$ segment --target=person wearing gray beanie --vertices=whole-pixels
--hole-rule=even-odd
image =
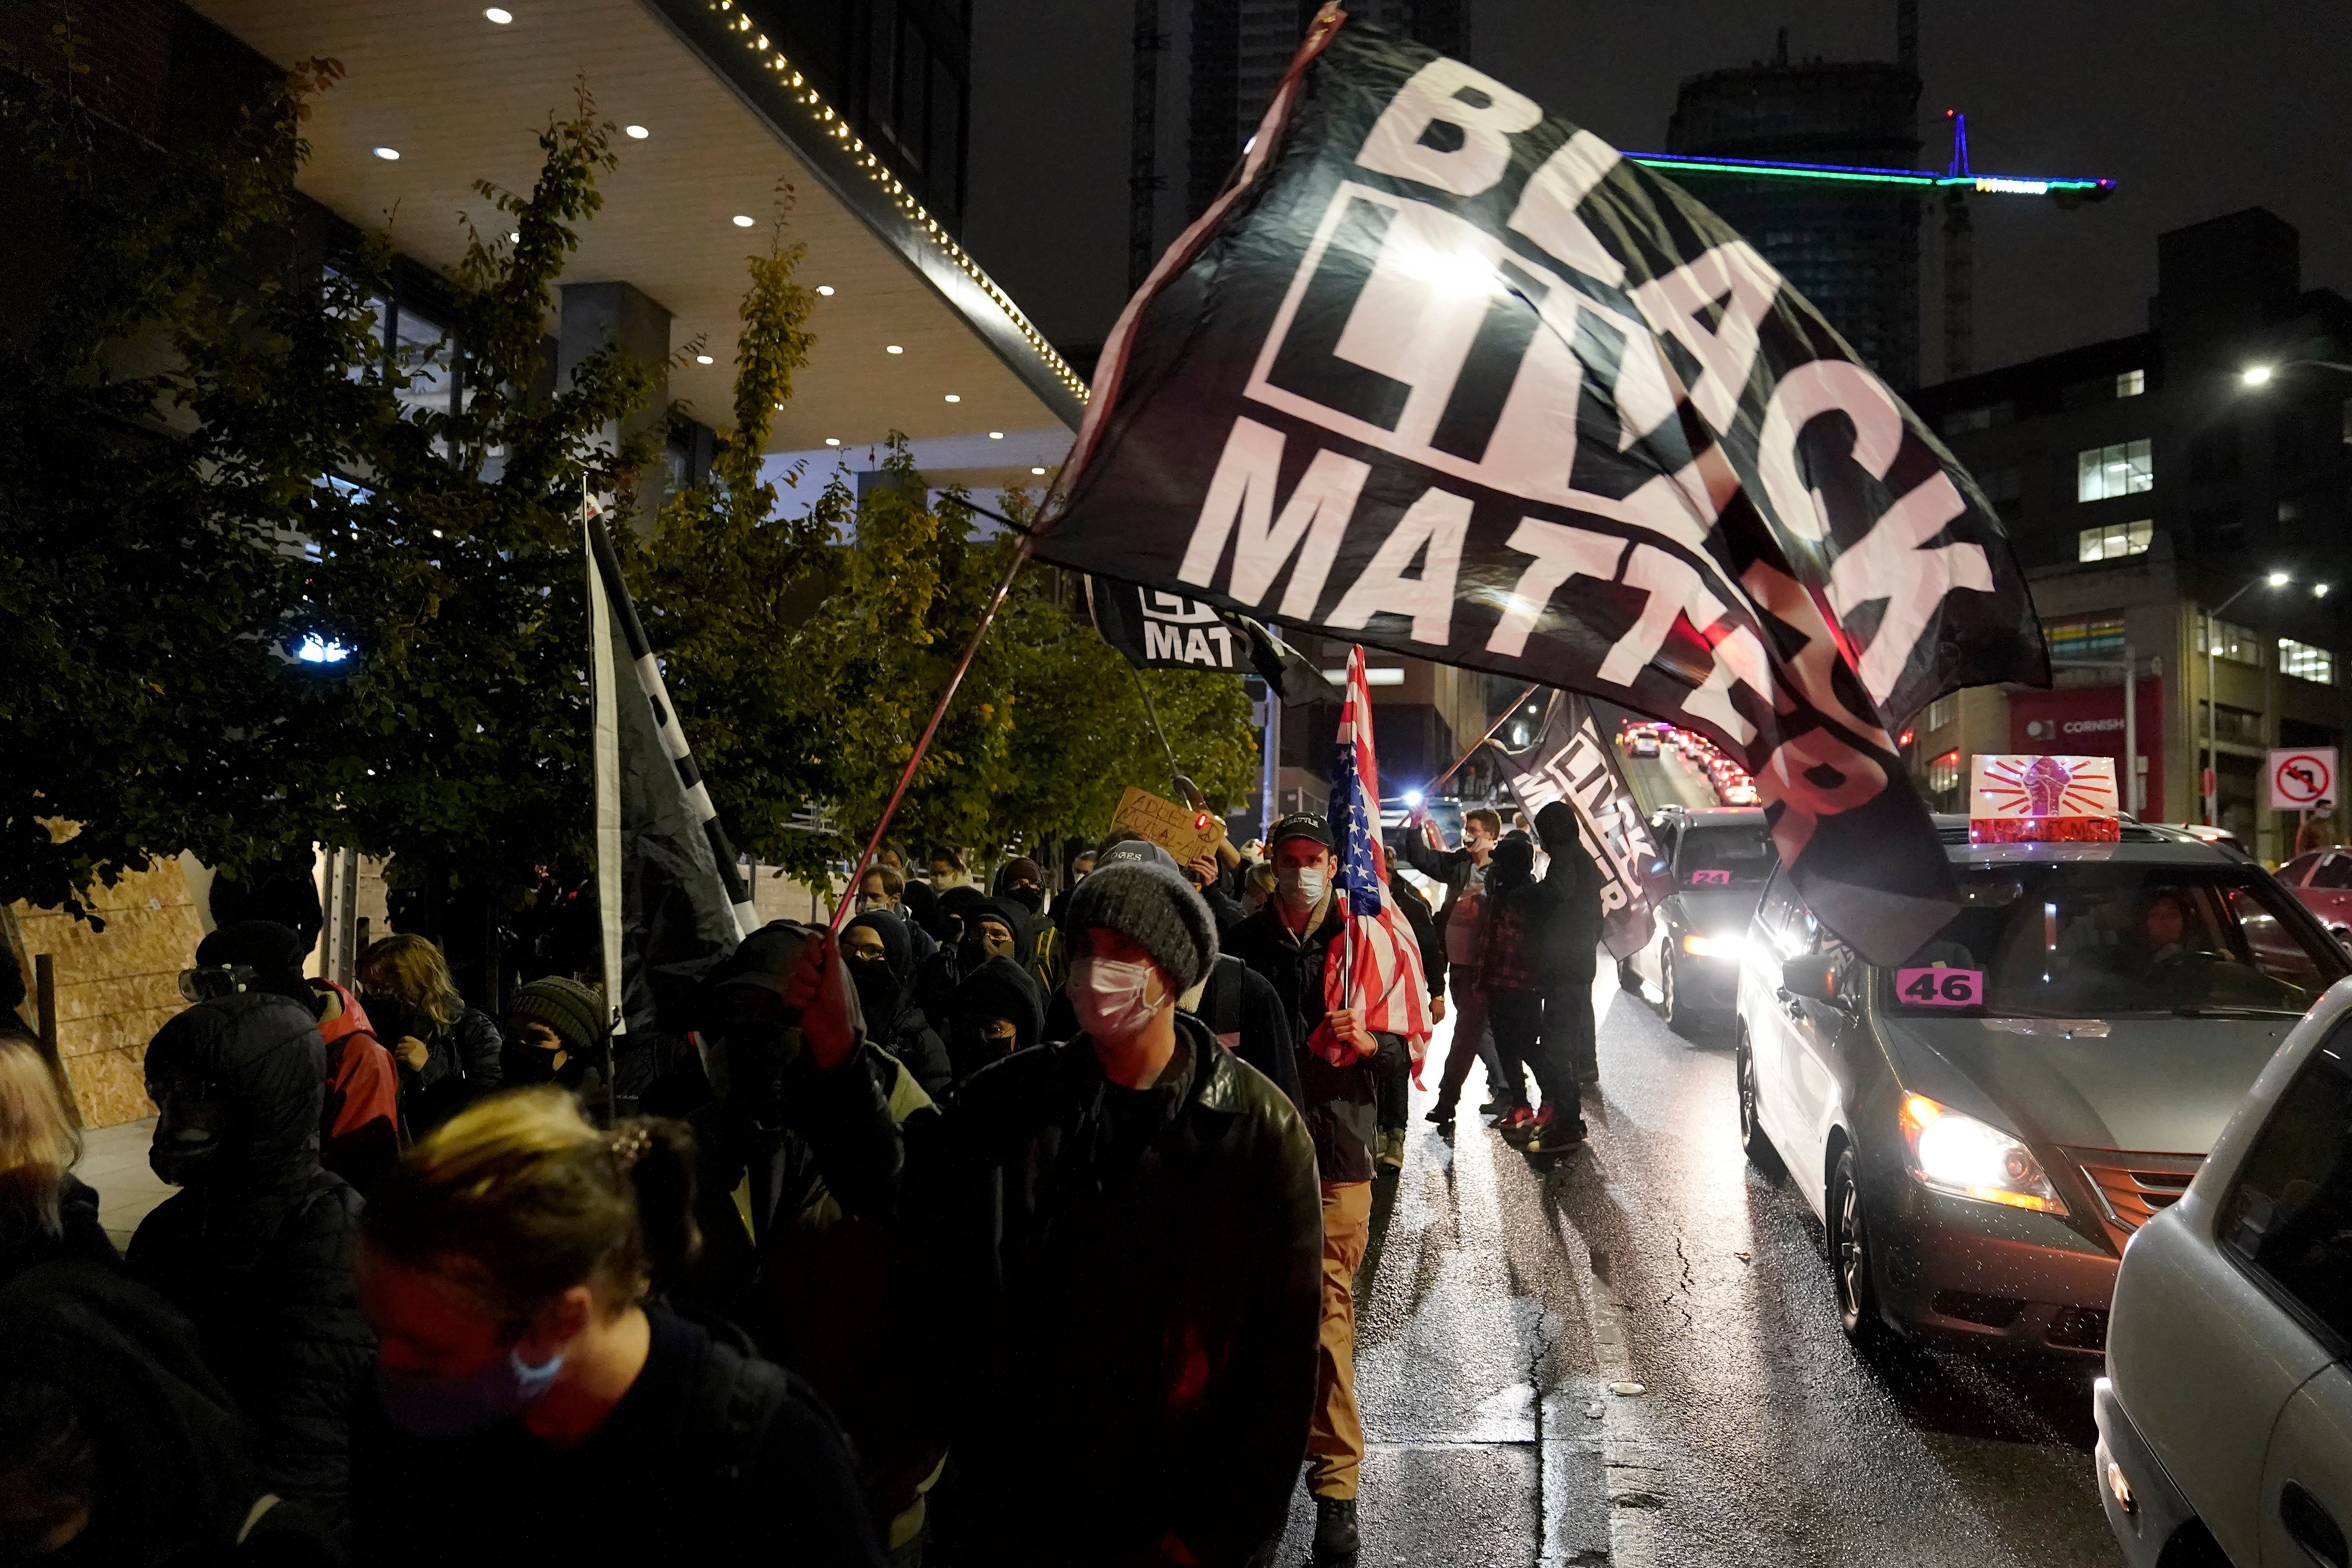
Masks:
[[[1139,860],[1100,866],[1069,895],[1068,929],[1077,933],[1097,927],[1114,931],[1141,947],[1171,980],[1178,994],[1189,989],[1206,975],[1218,955],[1217,928],[1206,903],[1174,868]]]
[[[835,1162],[894,1174],[889,1220],[938,1259],[941,1281],[927,1299],[953,1300],[963,1350],[931,1361],[970,1512],[961,1521],[977,1561],[1064,1565],[1160,1559],[1169,1542],[1200,1563],[1251,1562],[1282,1535],[1319,1377],[1324,1223],[1311,1136],[1291,1100],[1181,1001],[1218,966],[1218,934],[1209,908],[1171,865],[1108,855],[1057,906],[1072,958],[1065,995],[1078,1033],[1000,1057],[961,1079],[949,1101],[894,1118],[860,1065],[873,1054],[821,955],[795,961],[784,1000],[799,1008],[806,1050],[796,1110],[832,1180]],[[1171,1400],[1162,1371],[1168,1345],[1216,1347],[1185,1364],[1185,1396]],[[1267,990],[1265,1013],[1280,1026],[1280,1005]]]

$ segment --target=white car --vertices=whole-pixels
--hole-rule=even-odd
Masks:
[[[2181,1198],[2141,1226],[2126,1248],[2114,1291],[2104,1376],[2096,1384],[2097,1477],[2110,1522],[2131,1567],[2344,1568],[2352,1555],[2352,980],[2336,984],[2278,1048]]]

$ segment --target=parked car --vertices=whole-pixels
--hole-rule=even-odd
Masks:
[[[2311,910],[2340,942],[2352,947],[2352,848],[2338,847],[2297,856],[2279,869],[2278,877],[2302,903]]]
[[[2117,844],[1970,845],[1964,818],[1938,818],[1964,907],[1904,964],[1869,965],[1822,928],[1783,874],[1764,891],[1740,970],[1735,1060],[1742,1140],[1760,1165],[1782,1164],[1824,1226],[1841,1315],[1854,1339],[1900,1332],[2093,1357],[2104,1351],[2116,1265],[2135,1231],[2179,1196],[2281,1038],[2352,962],[2273,878],[2241,852],[2172,829],[2125,822]]]
[[[1651,825],[1662,857],[1652,871],[1671,886],[1657,907],[1653,942],[1619,963],[1620,983],[1628,990],[1654,995],[1670,1027],[1681,1033],[1728,1024],[1736,997],[1739,961],[1748,939],[1748,925],[1778,857],[1762,811],[1671,806],[1655,815]]]
[[[2131,1568],[2202,1564],[2346,1564],[2352,1520],[2352,984],[2337,984],[2294,1031],[2260,1075],[2180,1200],[2145,1224],[2126,1251],[2115,1288],[2105,1375],[2095,1384],[2095,1471],[2110,1523]]]

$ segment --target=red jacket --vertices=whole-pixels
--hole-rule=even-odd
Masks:
[[[319,1027],[326,1045],[325,1094],[320,1121],[320,1163],[364,1194],[398,1158],[398,1073],[392,1057],[376,1037],[363,1008],[351,993],[331,981],[313,977],[309,984],[341,1004],[334,1016],[321,1018]]]

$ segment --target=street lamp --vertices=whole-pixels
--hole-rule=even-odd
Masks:
[[[2352,374],[2352,364],[2312,359],[2294,359],[2273,364],[2257,363],[2247,366],[2241,371],[2239,379],[2244,386],[2260,387],[2271,382],[2279,372],[2298,368],[2316,368]]]
[[[2219,616],[2246,593],[2257,587],[2282,588],[2293,581],[2291,573],[2275,571],[2244,584],[2212,609],[2204,613],[2204,639],[2207,644],[2206,704],[2208,712],[2204,801],[2208,826],[2218,826],[2218,759],[2217,738],[2218,705],[2215,689]],[[2314,596],[2324,596],[2327,590],[2326,583],[2314,585]]]

